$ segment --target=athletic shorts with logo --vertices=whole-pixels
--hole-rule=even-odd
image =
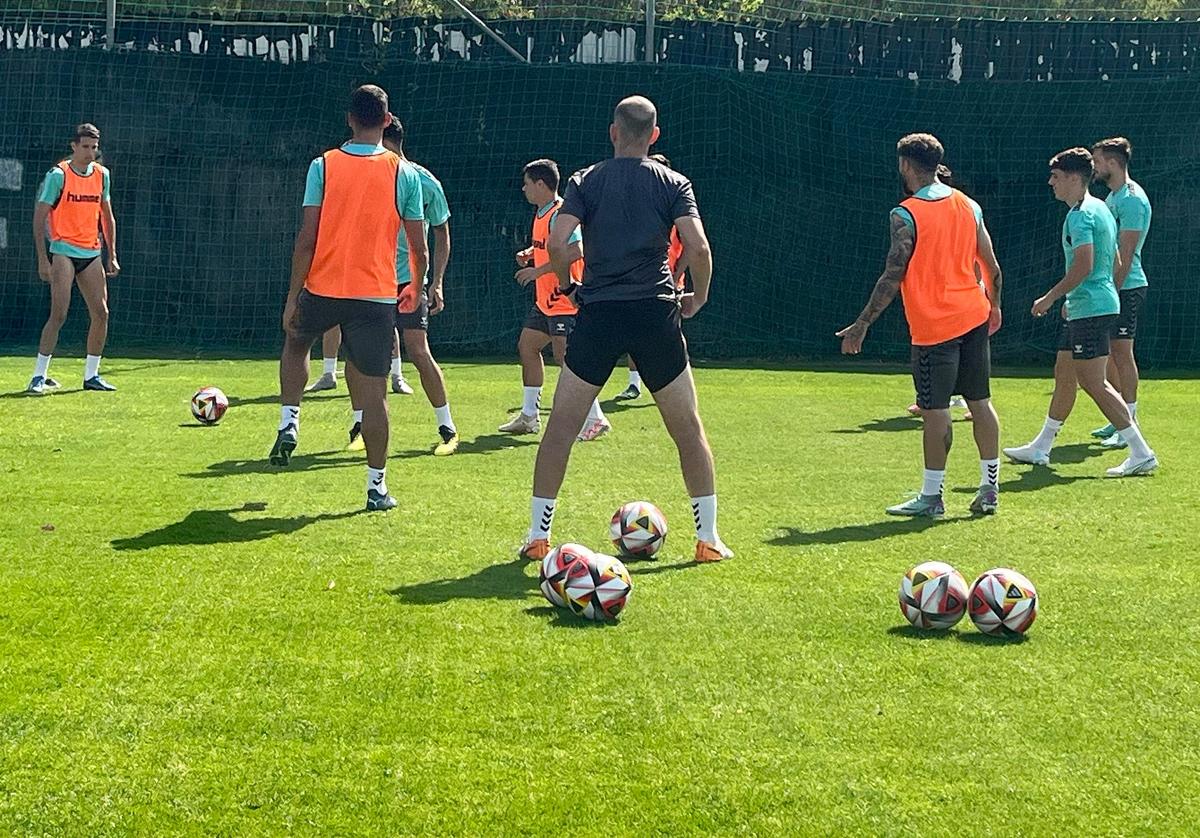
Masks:
[[[428,331],[429,315],[429,306],[427,290],[422,288],[416,309],[412,312],[402,312],[397,304],[395,322],[395,327],[403,332],[405,330],[413,330]]]
[[[1110,335],[1119,316],[1112,314],[1073,320],[1064,320],[1060,327],[1058,350],[1071,352],[1074,360],[1089,360],[1108,356],[1110,351]]]
[[[598,301],[581,306],[574,329],[568,340],[565,364],[575,375],[595,386],[604,386],[621,357],[628,354],[635,363],[645,385],[653,393],[673,382],[689,365],[689,357],[681,326],[680,305],[672,300],[649,298],[632,301]]]
[[[990,352],[989,323],[986,319],[983,323],[960,336],[938,344],[928,345],[913,345],[911,354],[912,374],[917,397],[917,405],[924,410],[948,409],[952,395],[959,394],[971,402],[990,398]]]
[[[547,315],[535,304],[530,310],[523,324],[523,328],[539,332],[551,337],[566,337],[570,335],[575,327],[577,315],[557,315],[553,316]]]
[[[1123,289],[1119,291],[1120,305],[1120,312],[1114,324],[1110,336],[1110,340],[1133,340],[1136,336],[1140,310],[1145,302],[1148,285],[1131,289]]]
[[[374,377],[386,377],[391,366],[392,335],[395,316],[395,303],[328,297],[313,294],[303,288],[297,298],[297,332],[312,343],[335,325],[340,327],[347,358],[362,374]]]

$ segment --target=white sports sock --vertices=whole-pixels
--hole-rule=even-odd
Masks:
[[[283,405],[281,408],[281,416],[278,430],[283,430],[290,425],[294,425],[297,433],[299,428],[300,406]]]
[[[1064,423],[1061,421],[1055,420],[1047,416],[1043,427],[1031,444],[1032,447],[1044,453],[1049,453],[1053,447],[1054,441]]]
[[[720,543],[717,533],[717,499],[715,494],[707,496],[695,497],[691,498],[691,503],[696,531],[697,539],[712,544]]]
[[[402,376],[402,364],[400,356],[394,356],[391,361],[391,375],[397,377]]]
[[[523,389],[523,401],[522,414],[526,416],[538,416],[538,406],[542,387],[537,387],[525,386]]]
[[[1126,403],[1127,408],[1130,414],[1131,420],[1136,423],[1137,421],[1137,409],[1138,405],[1136,401],[1132,402]]]
[[[383,495],[387,495],[388,491],[385,478],[386,468],[376,469],[367,466],[367,491],[373,490]]]
[[[448,402],[440,407],[434,407],[436,419],[439,428],[443,426],[447,427],[452,431],[457,431],[452,418]]]
[[[531,502],[531,523],[528,540],[532,541],[540,539],[549,540],[556,506],[556,499],[550,498],[544,498],[533,496]]]
[[[997,486],[1000,465],[1000,461],[997,457],[996,459],[980,459],[981,483],[981,487],[992,486]]]
[[[1136,424],[1132,424],[1127,428],[1117,432],[1121,439],[1127,443],[1130,449],[1131,456],[1138,460],[1142,460],[1152,456],[1152,452]]]
[[[598,399],[594,399],[589,409],[588,418],[589,421],[603,420],[605,418],[599,403]]]
[[[363,410],[358,409],[356,410],[352,410],[352,422],[355,424],[361,424],[363,416]]]
[[[640,389],[642,385],[641,377],[639,372],[635,370],[629,370],[629,385]]]
[[[336,376],[337,357],[336,356],[332,358],[327,357],[323,358],[323,374]]]
[[[38,352],[33,377],[45,377],[48,373],[48,369],[52,356],[53,355],[44,355]]]
[[[923,484],[921,494],[925,496],[941,496],[944,482],[945,470],[924,469],[923,474]]]
[[[101,355],[93,355],[89,354],[86,356],[84,376],[85,381],[98,376],[101,359]]]

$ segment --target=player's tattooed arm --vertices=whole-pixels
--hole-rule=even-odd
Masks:
[[[891,217],[891,242],[884,270],[877,282],[866,306],[853,324],[838,332],[836,336],[843,337],[843,353],[853,354],[860,351],[863,340],[869,327],[893,301],[904,278],[915,247],[915,230],[894,213]]]

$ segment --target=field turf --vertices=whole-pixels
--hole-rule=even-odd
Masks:
[[[660,558],[631,565],[635,594],[618,625],[587,624],[550,607],[537,592],[535,567],[513,560],[526,526],[535,439],[494,433],[521,395],[515,364],[446,364],[452,409],[465,441],[456,457],[433,458],[433,414],[422,395],[390,398],[394,426],[387,479],[402,508],[389,513],[360,513],[366,480],[361,455],[343,451],[348,407],[344,389],[305,400],[298,454],[287,471],[265,463],[278,416],[273,362],[108,360],[104,372],[119,393],[79,392],[80,361],[54,361],[64,391],[41,399],[0,394],[0,834],[7,835],[949,835],[1194,835],[1200,791],[1200,448],[1196,444],[1197,382],[1148,379],[1141,394],[1144,430],[1164,466],[1152,477],[1114,482],[1102,475],[1124,455],[1099,451],[1086,434],[1103,420],[1084,397],[1064,429],[1051,468],[1004,465],[1000,515],[976,520],[966,514],[979,471],[968,424],[956,421],[944,522],[888,520],[882,510],[919,486],[919,423],[902,415],[912,387],[904,374],[701,368],[698,372],[703,412],[717,458],[721,532],[738,557],[716,566],[693,565],[691,520],[673,449],[648,398],[609,409],[615,432],[575,450],[555,525],[555,537],[603,549],[612,510],[630,498],[658,503],[673,528]],[[1016,566],[1038,585],[1042,611],[1024,643],[989,640],[965,621],[948,634],[909,630],[896,607],[897,580],[910,565],[933,558],[955,564],[969,580],[990,566]],[[1000,376],[993,384],[1006,446],[1027,442],[1042,424],[1049,378]],[[191,392],[208,383],[223,387],[234,403],[219,427],[198,427],[187,412]],[[16,391],[28,380],[32,358],[0,358],[0,380]]]

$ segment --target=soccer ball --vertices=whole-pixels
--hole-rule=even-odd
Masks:
[[[610,530],[613,543],[622,556],[646,558],[654,556],[664,544],[668,529],[665,518],[659,509],[652,504],[644,501],[633,501],[622,506],[613,516]]]
[[[901,579],[899,591],[899,602],[902,613],[913,626],[922,629],[949,629],[961,620],[967,608],[968,594],[966,582],[962,575],[951,565],[935,561],[928,561],[913,567]]]
[[[539,585],[544,596],[555,606],[566,607],[563,588],[568,573],[576,564],[584,564],[592,555],[592,550],[577,544],[567,543],[550,551],[543,560],[539,572]]]
[[[978,629],[987,634],[1008,637],[1015,637],[1025,634],[1037,616],[1038,596],[1033,585],[1025,576],[1014,570],[1006,568],[995,568],[984,573],[972,584],[968,606],[970,617]]]
[[[214,425],[218,423],[228,408],[228,399],[220,389],[212,386],[202,388],[191,399],[191,411],[194,418],[204,425]]]
[[[617,618],[626,605],[632,586],[630,575],[624,565],[617,558],[601,554],[592,554],[585,561],[572,564],[567,570],[563,586],[564,597],[567,608],[577,615],[596,621],[612,620]]]

